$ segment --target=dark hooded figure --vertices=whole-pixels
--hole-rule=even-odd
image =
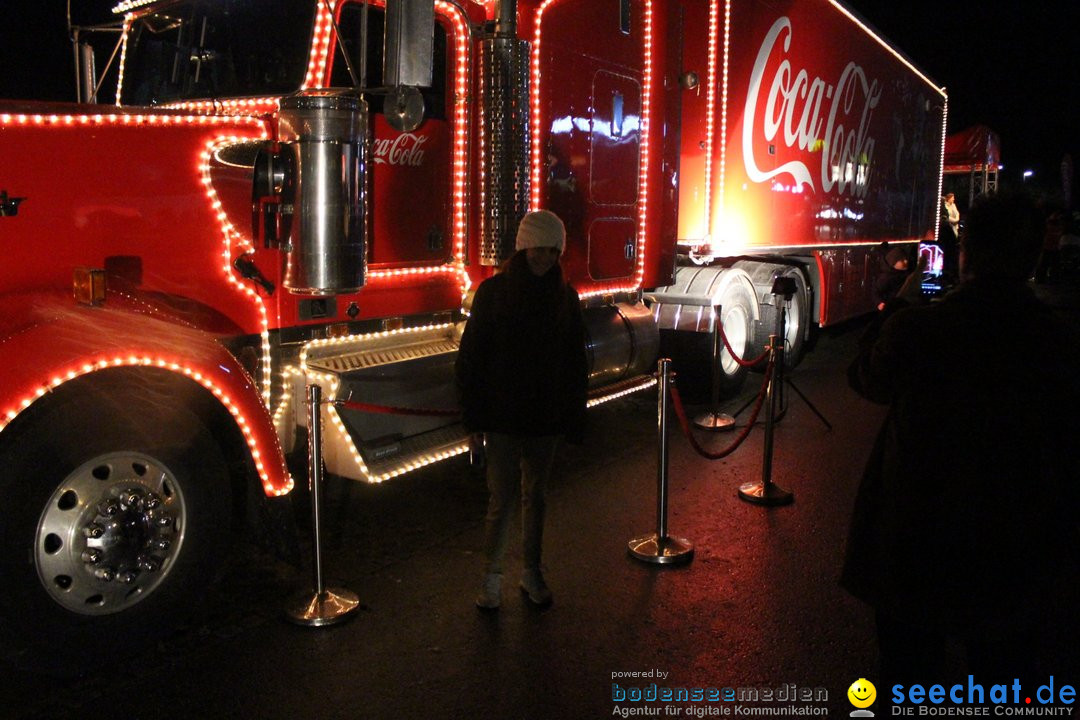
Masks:
[[[1037,669],[1041,638],[1048,634],[1055,587],[1077,570],[1079,453],[1074,426],[1062,421],[1080,402],[1076,365],[1080,344],[1074,331],[1037,299],[1026,283],[1038,255],[1043,223],[1033,203],[1021,196],[988,196],[972,207],[961,246],[961,285],[938,303],[906,308],[917,292],[918,273],[879,314],[861,342],[859,355],[849,369],[851,387],[866,398],[890,407],[860,484],[851,525],[841,584],[875,608],[883,679],[888,685],[947,681],[946,646],[960,643],[975,679],[1026,678]]]
[[[908,275],[909,258],[906,252],[901,248],[895,247],[888,250],[885,256],[883,268],[876,278],[873,289],[873,295],[879,310],[883,310],[886,303],[894,297],[903,285]]]

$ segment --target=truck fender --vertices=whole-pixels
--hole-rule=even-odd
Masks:
[[[247,445],[251,461],[268,496],[287,494],[293,486],[273,424],[257,387],[238,361],[208,333],[141,315],[121,307],[94,307],[73,305],[70,300],[53,296],[20,303],[26,320],[17,329],[7,324],[0,338],[0,434],[4,433],[14,420],[63,384],[109,368],[158,368],[187,378],[204,387],[231,416]],[[11,295],[0,306],[0,313],[12,300]]]

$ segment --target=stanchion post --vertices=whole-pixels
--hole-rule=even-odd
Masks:
[[[722,372],[721,357],[724,347],[721,320],[723,308],[719,305],[713,305],[712,309],[713,315],[713,343],[711,361],[712,380],[711,385],[711,410],[695,418],[694,423],[700,428],[712,430],[731,430],[735,423],[735,418],[719,411],[720,391]]]
[[[657,425],[658,429],[657,508],[657,532],[629,540],[628,549],[632,556],[642,561],[658,564],[683,564],[692,560],[694,551],[692,543],[684,539],[669,536],[667,530],[668,492],[667,402],[670,382],[672,375],[670,371],[671,359],[663,358],[658,361],[658,400]]]
[[[301,595],[286,608],[286,618],[296,624],[306,626],[324,626],[336,624],[345,620],[359,609],[359,599],[353,592],[340,588],[325,588],[322,571],[321,544],[321,498],[323,467],[321,433],[321,387],[316,384],[308,385],[309,478],[312,510],[314,592]]]
[[[766,411],[766,421],[762,470],[762,480],[757,483],[747,483],[740,487],[738,494],[741,499],[752,503],[773,506],[791,504],[794,499],[793,493],[778,487],[771,480],[775,420],[779,393],[779,384],[783,379],[784,350],[785,296],[776,293],[776,324],[774,333],[770,337],[770,363],[772,367],[770,378],[767,386]]]

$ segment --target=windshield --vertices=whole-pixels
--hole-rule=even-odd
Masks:
[[[199,99],[214,99],[289,94],[300,87],[307,69],[309,42],[312,30],[314,2],[267,2],[263,0],[187,0],[163,6],[134,20],[128,37],[121,100],[124,105],[154,105]]]

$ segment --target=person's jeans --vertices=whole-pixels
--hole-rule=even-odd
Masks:
[[[520,487],[522,512],[523,566],[525,570],[538,569],[540,565],[545,507],[545,487],[552,468],[559,438],[555,436],[524,436],[495,433],[486,433],[487,484],[490,494],[487,513],[484,550],[486,555],[488,573],[502,573],[504,555],[509,537],[509,526]]]

